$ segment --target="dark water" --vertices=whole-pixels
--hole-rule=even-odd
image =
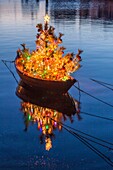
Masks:
[[[82,120],[78,122],[77,115],[73,117],[74,121],[72,124],[68,118],[66,119],[65,124],[77,129],[81,131],[112,143],[113,139],[113,125],[112,121],[91,116],[83,113],[89,113],[98,116],[113,118],[113,91],[91,80],[91,78],[112,84],[113,84],[113,6],[113,2],[110,0],[100,0],[102,1],[94,0],[49,0],[47,5],[44,0],[0,0],[0,59],[13,61],[15,57],[17,49],[20,48],[20,43],[26,43],[30,49],[35,49],[35,41],[36,29],[35,27],[37,23],[43,22],[43,17],[47,11],[51,18],[50,22],[56,29],[56,34],[61,31],[64,35],[63,40],[63,44],[66,48],[66,52],[75,52],[76,54],[78,48],[84,50],[82,57],[82,68],[72,75],[79,81],[80,87],[82,90],[107,103],[104,103],[82,92],[80,96],[78,90],[72,87],[69,92],[77,101],[80,97],[80,107]],[[53,141],[53,147],[49,152],[45,150],[45,146],[40,144],[39,137],[40,132],[37,130],[36,126],[30,126],[27,133],[23,132],[24,126],[23,115],[20,110],[20,104],[21,100],[15,95],[17,85],[15,80],[9,71],[1,61],[0,64],[0,170],[21,169],[25,169],[62,170],[75,170],[73,169],[82,170],[111,170],[113,167],[111,166],[81,142],[65,130],[55,132],[56,137]],[[113,151],[93,143],[92,144],[113,161]],[[10,69],[12,70],[18,79],[18,75],[17,75],[13,64],[9,64]]]

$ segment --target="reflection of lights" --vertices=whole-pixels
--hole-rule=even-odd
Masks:
[[[50,138],[46,138],[45,143],[46,141],[46,150],[50,150],[52,147],[52,142]]]
[[[57,126],[57,122],[54,122],[54,125]]]
[[[61,122],[63,117],[62,113],[56,111],[51,109],[45,108],[35,105],[31,104],[27,102],[22,102],[21,104],[22,108],[21,108],[24,114],[24,120],[26,128],[25,127],[26,131],[28,127],[30,123],[30,122],[37,123],[37,126],[41,133],[41,141],[43,137],[45,139],[46,149],[47,150],[49,150],[52,146],[52,140],[51,142],[53,135],[54,137],[53,130],[56,129],[60,130],[62,129],[61,125],[57,124],[57,122]]]
[[[44,143],[45,141],[45,148],[46,150],[50,150],[52,147],[52,139],[53,139],[55,135],[54,134],[54,130],[56,130],[56,129],[60,131],[62,130],[62,122],[66,120],[66,116],[66,115],[53,109],[51,109],[35,105],[28,102],[22,102],[21,105],[21,110],[24,114],[25,131],[26,130],[27,132],[28,127],[31,123],[33,124],[37,124],[37,128],[40,132],[40,143]],[[75,114],[69,114],[71,115],[67,115],[69,118],[72,123],[72,116]],[[76,111],[77,107],[75,110],[76,114],[77,113]]]

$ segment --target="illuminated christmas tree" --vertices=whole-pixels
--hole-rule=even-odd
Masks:
[[[63,34],[61,33],[60,32],[58,36],[55,35],[55,28],[51,26],[48,25],[49,20],[49,16],[47,14],[45,17],[45,21],[44,26],[41,24],[37,24],[38,34],[37,32],[36,41],[36,50],[31,52],[30,51],[30,50],[26,48],[25,44],[21,44],[23,48],[21,51],[20,48],[17,52],[18,57],[17,60],[17,65],[18,69],[26,75],[30,76],[35,78],[48,80],[63,81],[70,79],[70,74],[74,72],[80,68],[80,63],[81,59],[80,55],[82,51],[80,50],[78,50],[78,52],[75,56],[73,53],[69,53],[65,54],[64,53],[65,48],[59,44],[63,43],[62,42],[62,38]]]

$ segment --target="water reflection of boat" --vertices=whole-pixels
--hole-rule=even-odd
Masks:
[[[29,102],[33,104],[39,105],[43,107],[47,107],[53,109],[58,110],[58,111],[63,113],[64,114],[71,114],[69,115],[76,113],[77,107],[76,109],[75,102],[75,98],[73,101],[73,99],[68,93],[64,94],[61,94],[57,93],[59,94],[54,93],[51,91],[40,90],[40,88],[38,89],[33,89],[33,88],[28,86],[22,81],[20,81],[18,88],[17,86],[16,94],[18,97],[27,102]]]
[[[79,105],[78,101],[74,100],[73,99],[68,93],[64,94],[58,95],[54,93],[48,92],[45,95],[45,91],[37,91],[33,91],[32,88],[31,88],[21,81],[16,90],[16,95],[21,99],[22,99],[21,105],[21,109],[24,114],[25,131],[27,131],[28,127],[31,123],[36,124],[37,124],[38,129],[41,131],[40,140],[41,143],[44,143],[45,140],[46,150],[49,150],[52,146],[52,140],[54,137],[55,136],[54,131],[55,129],[60,130],[62,129],[62,125],[61,123],[68,118],[72,123],[73,121],[73,116],[77,113],[79,112]]]

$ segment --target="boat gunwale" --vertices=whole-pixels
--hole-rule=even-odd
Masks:
[[[26,84],[31,87],[35,89],[40,88],[40,89],[49,90],[60,93],[65,93],[73,86],[76,81],[77,83],[77,80],[72,77],[69,79],[65,81],[50,80],[35,78],[36,77],[32,77],[23,73],[23,72],[18,69],[16,61],[18,57],[16,57],[15,60],[15,62],[14,62],[16,70],[19,76],[23,81]]]
[[[78,81],[71,76],[70,75],[70,79],[64,80],[66,81],[54,80],[42,79],[34,77],[28,76],[30,75],[25,74],[21,71],[18,69],[16,62],[16,59],[19,57],[16,57],[15,61],[14,64],[15,62],[15,67],[17,71],[18,72],[24,76],[26,76],[30,78],[30,79],[42,81],[53,82],[53,83],[55,82],[59,83],[58,82],[64,83],[63,82],[65,83],[66,82],[74,82]]]

